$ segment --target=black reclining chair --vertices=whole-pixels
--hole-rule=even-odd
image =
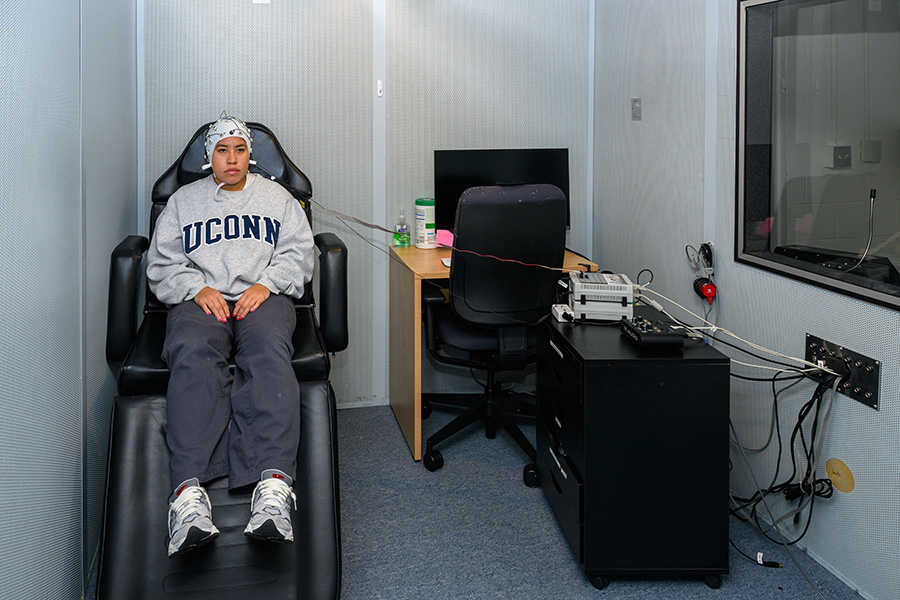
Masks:
[[[535,398],[503,391],[495,378],[496,371],[523,370],[537,359],[538,322],[548,315],[557,296],[557,284],[562,272],[533,266],[540,265],[562,269],[565,252],[566,198],[559,189],[551,184],[471,187],[462,194],[457,208],[449,284],[449,305],[439,290],[423,288],[423,300],[426,310],[426,345],[431,355],[439,362],[486,371],[486,383],[482,394],[458,394],[432,393],[422,394],[423,402],[464,407],[465,411],[427,439],[423,463],[428,470],[435,471],[443,466],[443,455],[434,447],[477,421],[484,420],[486,437],[493,438],[498,424],[505,429],[531,461],[523,470],[524,483],[532,488],[539,485],[535,462],[536,450],[514,421],[517,415],[536,416]],[[443,351],[446,346],[468,352],[470,358],[459,358]],[[520,262],[499,261],[483,255],[515,260]]]
[[[110,435],[108,479],[97,596],[102,600],[185,598],[245,599],[251,597],[314,600],[339,598],[341,566],[335,399],[329,380],[329,354],[347,347],[346,248],[336,235],[322,232],[314,237],[319,251],[319,319],[314,312],[315,301],[309,284],[303,299],[296,302],[297,316],[292,364],[301,387],[301,439],[297,457],[296,509],[293,520],[295,541],[292,545],[279,545],[248,539],[242,533],[249,516],[250,490],[229,494],[226,477],[207,485],[220,538],[206,547],[169,559],[167,555],[167,500],[170,493],[169,454],[165,441],[168,370],[161,357],[167,310],[147,288],[142,321],[137,329],[137,302],[143,277],[142,256],[149,246],[148,238],[130,235],[112,253],[106,357],[117,378],[118,396],[114,401]],[[310,213],[311,183],[286,155],[272,132],[262,124],[246,123],[252,132],[254,165],[249,170],[277,178]],[[152,191],[151,230],[169,197],[180,187],[210,174],[202,169],[206,124],[198,130],[179,159],[155,184]]]

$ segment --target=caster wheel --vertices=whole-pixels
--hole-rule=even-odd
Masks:
[[[537,470],[535,464],[531,463],[526,465],[523,470],[523,480],[525,485],[532,488],[540,487],[540,482]]]
[[[423,402],[421,408],[421,415],[422,419],[428,419],[432,412],[432,408],[429,402]]]
[[[706,575],[703,580],[708,587],[712,589],[719,589],[722,582],[721,578],[717,575]]]
[[[608,586],[611,580],[598,575],[589,575],[589,581],[594,588],[598,590],[602,590]]]
[[[428,471],[433,472],[439,469],[443,466],[443,459],[442,455],[439,451],[432,449],[434,450],[429,451],[424,455],[422,460],[423,464]]]

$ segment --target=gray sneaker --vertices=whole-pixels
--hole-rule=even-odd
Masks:
[[[200,487],[197,478],[193,478],[184,482],[178,487],[170,500],[168,515],[169,538],[168,551],[169,558],[183,553],[210,542],[219,536],[219,531],[212,521],[210,500],[204,488]]]
[[[296,497],[291,487],[292,479],[283,472],[274,469],[270,469],[263,472],[260,481],[254,490],[251,503],[251,517],[244,531],[246,536],[269,541],[285,543],[293,543],[293,536],[291,518],[291,500],[296,509]]]

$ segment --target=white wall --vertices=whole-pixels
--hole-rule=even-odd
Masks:
[[[900,497],[900,449],[897,442],[900,429],[898,377],[900,362],[896,351],[900,321],[899,313],[735,263],[728,254],[719,264],[717,275],[723,297],[720,325],[791,356],[802,356],[807,332],[882,361],[880,407],[877,411],[837,394],[821,462],[833,457],[846,463],[855,477],[856,487],[849,495],[836,491],[833,498],[816,503],[812,527],[803,542],[807,550],[866,597],[890,599],[900,597]],[[718,237],[722,247],[732,249],[734,237],[735,78],[736,12],[722,8],[717,15],[719,21],[718,60],[719,127],[717,183]],[[772,394],[762,386],[734,383],[732,395],[732,417],[746,446],[762,445],[768,430]],[[782,430],[793,426],[799,406],[811,396],[810,384],[779,399]],[[774,452],[755,459],[753,466],[761,480],[771,477],[775,463]],[[753,488],[746,468],[736,468],[732,476],[732,488],[745,495]],[[778,501],[772,503],[775,512],[785,511],[785,503]],[[733,452],[732,459],[739,466],[743,458]]]
[[[157,0],[142,2],[144,60],[142,66],[145,111],[139,116],[146,143],[141,148],[145,181],[139,196],[148,198],[154,181],[176,160],[195,131],[225,111],[244,120],[260,122],[271,128],[294,163],[311,178],[314,201],[326,207],[370,221],[383,219],[383,215],[372,215],[372,39],[373,31],[372,2],[360,0],[347,1],[273,2],[269,4],[228,1],[224,10],[221,0]],[[372,390],[371,361],[384,351],[372,333],[372,308],[373,265],[368,231],[360,228],[364,241],[338,221],[337,217],[313,206],[313,230],[337,232],[349,249],[349,348],[332,359],[332,379],[339,402],[345,405],[369,401],[373,393],[384,399],[384,390]],[[148,215],[149,203],[140,208]]]
[[[0,328],[0,529],[0,596],[19,599],[78,598],[98,545],[104,492],[109,410],[114,388],[104,358],[109,256],[114,244],[135,227],[135,87],[133,6],[110,0],[85,0],[79,4],[59,0],[46,3],[13,2],[0,16],[0,72],[4,78],[0,103],[3,145],[11,156],[0,178],[0,291],[6,315]]]
[[[89,570],[99,545],[105,489],[108,441],[112,399],[115,394],[115,383],[105,360],[105,346],[110,256],[112,249],[127,235],[136,231],[137,221],[136,37],[135,8],[134,3],[117,0],[82,0],[82,198],[84,219],[83,228],[82,345],[84,358],[83,392],[84,396],[84,536],[85,570]]]
[[[866,597],[890,599],[900,597],[900,498],[900,474],[897,335],[900,322],[897,313],[734,262],[736,35],[736,5],[706,0],[672,3],[643,0],[607,0],[597,5],[597,39],[594,256],[604,267],[635,275],[642,268],[654,269],[654,288],[694,310],[702,306],[691,290],[692,273],[684,256],[684,244],[697,244],[706,230],[714,241],[719,298],[713,316],[717,324],[765,346],[793,356],[803,356],[806,331],[882,361],[880,411],[875,411],[837,394],[821,462],[835,456],[847,464],[856,478],[856,490],[817,502],[812,524],[802,543],[806,549]],[[732,381],[731,415],[740,437],[747,446],[761,446],[768,433],[772,399],[768,385]],[[799,407],[812,394],[812,385],[802,384],[779,398],[782,433],[793,427]],[[753,482],[740,454],[733,449],[731,487],[738,494],[751,495]],[[775,469],[775,451],[753,458],[752,467],[761,483],[770,480]],[[631,121],[629,98],[643,99],[643,121]],[[785,502],[772,499],[775,512],[786,511]],[[706,125],[709,114],[717,115],[714,132]],[[760,375],[735,366],[734,372]],[[718,98],[710,111],[707,97]]]
[[[773,127],[784,142],[778,147],[774,189],[780,195],[774,220],[780,238],[775,245],[804,244],[860,253],[867,247],[870,188],[878,191],[874,212],[874,231],[871,254],[886,256],[898,265],[900,246],[895,235],[900,229],[900,117],[896,100],[900,92],[900,36],[896,30],[897,2],[887,2],[877,12],[869,9],[876,5],[857,0],[833,5],[798,7],[791,14],[797,18],[788,25],[794,33],[775,40],[773,80],[786,82],[774,101]],[[826,144],[850,148],[851,167],[828,168],[823,157]],[[881,149],[879,162],[863,162],[860,150],[862,140],[876,140]]]
[[[433,196],[433,150],[437,148],[570,147],[574,228],[568,239],[570,247],[586,252],[589,246],[587,224],[589,34],[588,1],[402,2],[396,0],[275,2],[265,6],[236,1],[226,13],[219,0],[144,2],[144,79],[146,112],[142,116],[146,184],[140,193],[148,197],[151,184],[176,157],[196,128],[227,110],[236,116],[269,124],[295,163],[311,177],[315,200],[329,208],[392,228],[401,206],[410,216],[415,198]],[[348,246],[350,345],[333,359],[332,378],[340,407],[387,403],[388,341],[387,236],[356,225],[351,230],[334,216],[313,207],[314,229],[336,232]],[[241,43],[225,51],[219,37],[239,21],[245,33]],[[426,385],[467,385],[472,381],[467,372],[435,382],[426,368]],[[379,99],[375,94],[375,79],[383,79],[385,94]]]
[[[0,532],[0,589],[3,596],[17,599],[78,598],[82,588],[82,362],[81,337],[82,229],[79,94],[79,4],[57,0],[43,3],[6,2],[0,17],[0,122],[0,139],[7,155],[6,167],[0,171],[0,290],[5,316],[0,323]]]
[[[387,78],[385,138],[386,219],[395,219],[402,208],[411,216],[415,198],[434,196],[433,151],[438,149],[560,147],[569,148],[571,224],[566,246],[582,253],[590,252],[588,223],[591,206],[588,195],[590,42],[590,1],[531,0],[424,2],[388,1],[386,43]],[[422,387],[425,392],[478,390],[478,386],[466,369],[437,364],[426,352]],[[520,389],[533,389],[533,380],[528,377]],[[376,352],[386,352],[386,340],[375,346]],[[385,271],[375,277],[388,279]]]

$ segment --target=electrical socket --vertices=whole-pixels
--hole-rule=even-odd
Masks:
[[[836,389],[841,393],[870,407],[878,410],[880,374],[880,362],[838,345],[807,333],[806,342],[805,359],[809,362],[825,367],[848,378]]]

